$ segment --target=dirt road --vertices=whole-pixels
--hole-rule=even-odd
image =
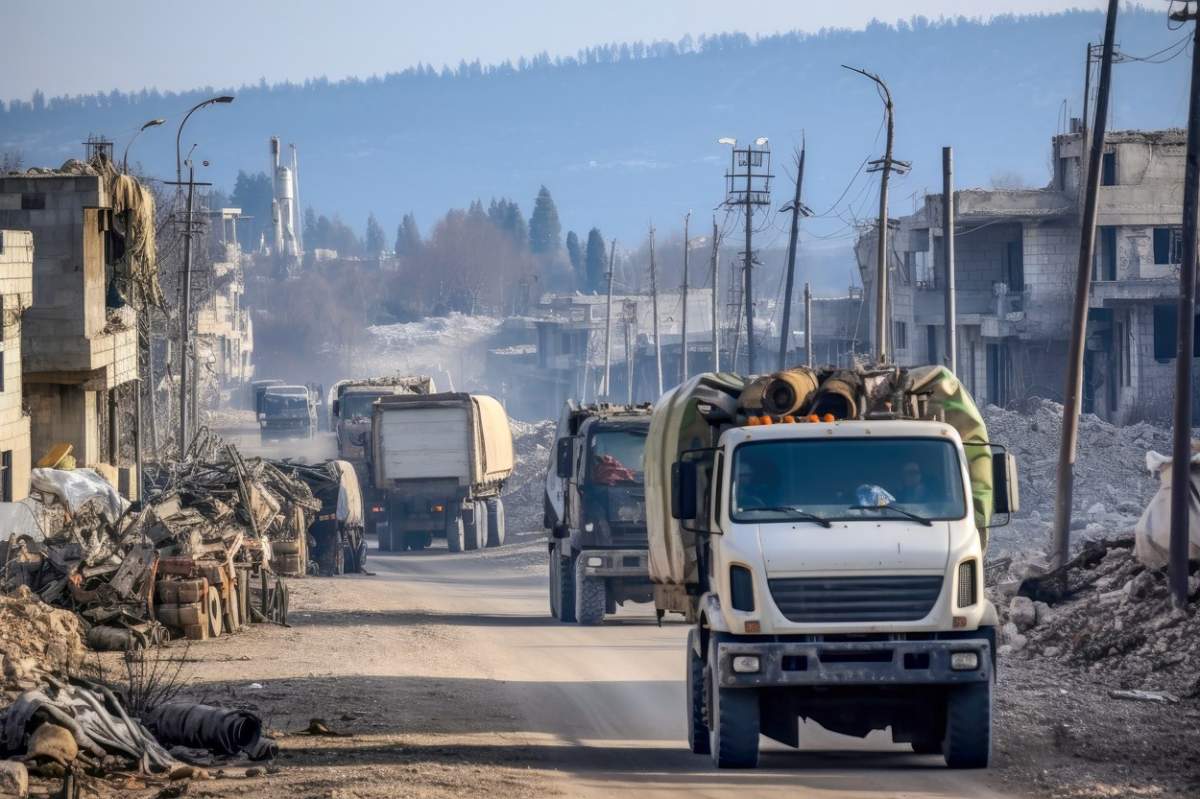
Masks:
[[[999,797],[988,774],[946,772],[939,759],[900,752],[881,739],[856,752],[796,751],[768,744],[760,769],[749,772],[716,772],[706,757],[692,756],[683,745],[682,624],[655,625],[648,605],[624,611],[612,622],[593,628],[559,625],[546,613],[545,554],[536,537],[525,536],[523,542],[494,551],[452,556],[439,549],[418,555],[371,556],[372,576],[293,580],[293,628],[264,628],[195,648],[195,675],[224,702],[246,702],[261,709],[273,729],[295,732],[316,716],[350,737],[283,736],[279,773],[247,779],[240,774],[204,784],[199,795],[226,796],[252,789],[254,795],[290,797],[466,796],[504,791],[505,796],[675,796],[936,797]],[[813,736],[808,739],[818,747],[831,741]]]

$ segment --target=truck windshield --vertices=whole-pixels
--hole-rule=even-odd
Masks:
[[[371,416],[373,403],[385,394],[380,393],[372,394],[353,393],[344,395],[340,400],[339,409],[339,417],[343,419],[351,419]]]
[[[308,402],[306,397],[296,394],[278,394],[268,393],[264,395],[262,406],[264,413],[268,415],[286,413],[293,414],[298,411],[306,414],[308,409]]]
[[[786,439],[745,443],[734,451],[731,514],[733,521],[775,521],[815,516],[825,520],[864,520],[908,522],[915,516],[923,520],[958,520],[967,514],[958,451],[950,441],[938,439],[827,438],[819,439]],[[881,507],[890,505],[897,513],[881,512]]]
[[[591,437],[589,461],[589,482],[600,485],[615,485],[621,483],[640,483],[643,478],[643,459],[646,437],[645,430],[608,430],[594,433]]]

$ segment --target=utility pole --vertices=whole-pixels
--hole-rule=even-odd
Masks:
[[[955,216],[953,178],[953,154],[952,147],[947,146],[942,149],[943,171],[943,201],[942,206],[943,247],[945,266],[944,297],[945,351],[946,364],[952,373],[957,374],[957,329],[956,296],[955,235]]]
[[[1191,477],[1192,372],[1197,256],[1197,226],[1200,209],[1200,55],[1196,49],[1200,44],[1200,13],[1189,10],[1189,3],[1182,10],[1171,14],[1171,20],[1194,23],[1182,228],[1183,247],[1178,308],[1178,341],[1177,345],[1169,551],[1169,588],[1175,608],[1185,608],[1188,598],[1188,568]]]
[[[180,324],[181,328],[181,357],[179,402],[180,406],[179,455],[183,459],[189,443],[188,390],[190,347],[190,299],[191,287],[194,190],[194,165],[189,161],[189,175],[186,214],[184,248],[183,294]]]
[[[712,372],[720,372],[720,345],[719,304],[718,255],[720,240],[715,214],[713,218],[712,249],[710,268],[711,272],[711,303],[712,349],[713,355]]]
[[[634,401],[635,356],[631,333],[631,326],[636,323],[637,315],[637,305],[633,304],[631,313],[630,305],[626,303],[623,309],[625,350],[626,354],[627,400],[627,404],[632,405]]]
[[[601,395],[606,398],[611,393],[610,376],[611,350],[612,308],[614,274],[614,264],[616,240],[613,239],[610,246],[610,258],[607,276],[607,296],[604,367],[603,380]]]
[[[685,215],[684,226],[683,265],[682,271],[681,322],[681,383],[688,379],[688,336],[687,319],[689,251],[690,247],[689,233],[690,211]]]
[[[868,172],[881,171],[879,202],[879,215],[877,227],[876,299],[875,338],[877,361],[882,364],[889,360],[889,332],[890,318],[888,302],[888,187],[890,174],[893,170],[902,175],[912,167],[910,163],[893,159],[894,129],[894,103],[886,83],[877,75],[862,69],[843,65],[847,69],[871,79],[878,87],[885,105],[886,123],[886,147],[884,157],[870,162]]]
[[[653,327],[655,350],[655,359],[657,382],[657,390],[656,399],[663,394],[663,379],[661,349],[661,344],[656,273],[654,229],[651,225],[649,236],[650,254],[650,274],[652,301]]]
[[[806,366],[812,368],[814,364],[812,329],[813,331],[812,318],[812,298],[810,284],[806,282],[804,288],[804,302],[805,316],[804,329],[806,360]]]
[[[1069,561],[1070,527],[1073,501],[1074,469],[1077,452],[1079,415],[1081,411],[1087,314],[1093,259],[1100,172],[1104,145],[1118,0],[1109,0],[1108,5],[1094,128],[1091,136],[1085,197],[1082,212],[1080,243],[1069,349],[1061,441],[1057,474],[1057,488],[1052,559],[1055,567],[1062,567]],[[1182,386],[1177,386],[1176,401],[1179,397]],[[1190,337],[1187,344],[1190,353]]]
[[[738,149],[735,139],[721,138],[720,143],[733,145],[731,167],[727,175],[727,196],[725,204],[729,206],[744,205],[745,232],[744,272],[742,278],[744,311],[747,335],[748,374],[755,374],[755,346],[753,320],[753,288],[752,277],[753,255],[752,243],[753,227],[753,210],[756,205],[768,205],[770,201],[770,151],[767,137],[758,137],[751,145]],[[739,189],[738,182],[745,182]],[[744,171],[738,170],[744,166]]]
[[[791,312],[798,233],[799,217],[811,214],[801,203],[801,196],[804,170],[806,146],[802,137],[802,146],[798,157],[794,199],[781,210],[791,210],[791,223],[783,310],[778,369],[783,370],[786,366],[786,358],[790,334]]]

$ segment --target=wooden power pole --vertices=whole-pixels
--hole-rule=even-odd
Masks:
[[[944,306],[945,362],[950,371],[957,375],[957,323],[956,300],[955,235],[955,216],[953,178],[953,152],[951,147],[943,147],[943,206],[942,210],[943,248],[945,268],[944,289]]]
[[[689,264],[689,251],[690,247],[689,234],[690,211],[685,215],[684,226],[683,259],[682,271],[681,302],[681,382],[685,382],[688,378],[688,288]]]
[[[712,345],[713,358],[712,363],[712,372],[720,372],[720,342],[719,281],[718,277],[720,236],[715,216],[713,218],[712,249],[710,268],[711,272],[711,305]]]
[[[617,240],[613,239],[610,246],[610,255],[607,279],[607,290],[604,363],[603,383],[600,395],[607,399],[611,391],[610,377],[611,355],[612,307],[613,292],[615,247]]]
[[[1115,27],[1119,0],[1109,0],[1095,114],[1095,123],[1091,130],[1086,189],[1082,213],[1079,256],[1077,270],[1063,410],[1062,432],[1057,473],[1057,489],[1052,551],[1054,565],[1061,568],[1069,559],[1075,463],[1077,453],[1079,417],[1081,412],[1087,315],[1093,258],[1101,162],[1105,140]]]
[[[803,139],[797,162],[797,173],[793,201],[782,210],[791,210],[791,222],[784,296],[783,300],[782,323],[779,354],[777,368],[782,371],[786,366],[786,358],[790,334],[792,300],[797,249],[799,218],[806,213],[801,203],[801,198],[804,170],[806,146]]]
[[[651,226],[649,235],[650,255],[650,275],[652,302],[652,318],[655,352],[655,357],[657,388],[656,400],[663,392],[663,379],[660,330],[656,270],[654,228]]]
[[[813,343],[812,295],[810,285],[807,281],[804,286],[804,308],[805,312],[804,331],[806,365],[810,368],[814,366]]]

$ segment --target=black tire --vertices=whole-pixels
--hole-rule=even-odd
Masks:
[[[486,547],[498,547],[504,544],[506,536],[506,527],[505,510],[503,500],[499,497],[486,500],[487,520],[487,530]]]
[[[705,698],[704,679],[705,663],[704,658],[695,651],[694,645],[698,630],[694,628],[689,630],[686,650],[687,672],[687,693],[689,706],[687,712],[687,727],[689,747],[693,754],[710,754],[710,734],[705,715]]]
[[[427,544],[427,534],[420,532],[408,532],[404,534],[404,548],[413,551],[421,551],[425,549]]]
[[[458,553],[464,551],[465,547],[465,528],[464,521],[461,515],[455,514],[449,510],[445,528],[447,544],[447,550],[452,553]]]
[[[557,580],[558,611],[556,617],[559,621],[567,624],[576,622],[575,577],[574,561],[572,557],[562,555],[556,549],[551,551],[550,557],[557,565],[555,572]]]
[[[574,570],[575,576],[575,619],[578,624],[591,626],[602,624],[607,608],[607,587],[605,579],[586,576],[579,561],[585,557],[587,553],[580,553],[577,557]]]
[[[548,589],[550,616],[558,621],[561,616],[560,602],[561,604],[560,560],[555,549],[550,547],[548,557]]]
[[[378,546],[379,551],[384,552],[388,552],[392,551],[392,539],[390,529],[390,524],[378,524],[376,527]]]
[[[486,540],[486,510],[482,502],[474,502],[463,513],[464,549],[470,551],[479,549]]]
[[[931,740],[920,740],[911,742],[914,753],[924,755],[943,754],[943,746],[941,741]]]
[[[716,672],[716,642],[710,645],[708,661],[710,665],[709,686],[711,711],[709,715],[710,735],[710,752],[714,765],[719,768],[753,768],[757,766],[759,754],[760,718],[758,692],[754,689],[720,687],[717,683]]]
[[[973,769],[986,768],[989,764],[992,745],[991,737],[993,690],[993,679],[983,682],[971,683],[953,687],[949,690],[946,701],[946,728],[942,752],[948,767],[954,769]]]

